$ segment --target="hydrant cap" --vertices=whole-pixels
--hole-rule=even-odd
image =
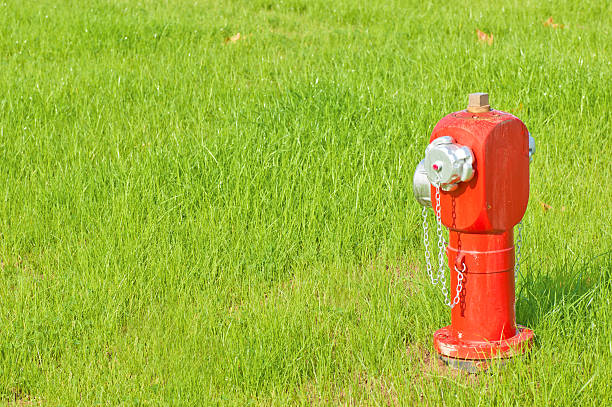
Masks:
[[[455,143],[451,136],[444,136],[436,139],[429,144],[425,151],[425,158],[423,162],[424,170],[431,185],[439,185],[444,191],[451,191],[457,188],[457,183],[471,180],[474,174],[474,170],[473,166],[474,158],[472,151],[467,147]]]

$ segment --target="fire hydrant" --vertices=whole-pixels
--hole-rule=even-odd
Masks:
[[[514,228],[521,220],[526,210],[529,196],[529,167],[535,144],[526,127],[518,118],[510,114],[490,108],[488,93],[470,93],[468,109],[449,114],[440,120],[434,128],[423,160],[418,164],[414,177],[414,192],[416,200],[423,206],[425,255],[428,273],[432,283],[440,285],[447,305],[451,308],[451,324],[434,332],[434,346],[442,360],[453,367],[473,371],[486,368],[491,360],[504,360],[529,348],[533,340],[533,331],[515,323],[515,261]],[[431,263],[432,254],[429,248],[429,236],[426,216],[428,206],[434,209],[436,219],[439,269],[435,270]],[[446,288],[444,268],[444,250],[447,256],[450,273],[450,289]],[[447,247],[441,225],[449,229],[449,242]]]

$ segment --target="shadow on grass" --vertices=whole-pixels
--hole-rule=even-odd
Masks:
[[[559,308],[580,304],[585,310],[593,306],[593,297],[597,295],[601,289],[610,283],[612,276],[612,250],[585,259],[575,258],[561,258],[556,262],[543,258],[535,266],[524,269],[517,285],[517,322],[528,327],[536,326],[549,314]]]

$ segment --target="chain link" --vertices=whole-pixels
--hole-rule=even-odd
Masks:
[[[517,279],[520,274],[521,249],[522,245],[522,236],[523,226],[522,221],[518,223],[517,228],[517,237],[515,245],[516,246],[515,261],[515,267],[514,269],[515,273],[515,284]]]
[[[436,229],[438,240],[437,244],[438,246],[438,280],[441,286],[441,290],[444,296],[444,304],[450,304],[448,297],[448,290],[446,286],[446,281],[444,273],[445,261],[444,251],[446,244],[443,233],[441,218],[440,182],[434,184],[435,190],[435,200],[436,204],[435,209],[436,225]]]
[[[434,286],[440,283],[442,293],[444,296],[444,304],[452,308],[460,302],[460,294],[463,288],[462,283],[464,279],[464,273],[466,269],[465,263],[460,271],[455,264],[455,270],[457,273],[457,279],[456,294],[451,304],[449,297],[449,292],[446,286],[446,281],[444,269],[445,267],[445,257],[444,253],[446,246],[441,219],[441,214],[440,183],[433,183],[435,190],[435,208],[436,228],[438,252],[438,267],[437,274],[434,276],[431,258],[431,253],[429,243],[429,228],[427,222],[427,208],[424,207],[422,211],[423,221],[423,238],[425,249],[425,257],[428,276]]]
[[[427,272],[432,284],[435,286],[438,282],[438,278],[433,276],[433,270],[431,262],[431,254],[429,246],[429,228],[427,220],[427,209],[425,206],[422,208],[423,226],[423,239],[425,250],[425,258],[426,262]]]
[[[446,304],[451,307],[451,309],[460,302],[460,294],[462,290],[463,286],[462,284],[464,279],[464,274],[463,274],[466,270],[466,266],[464,262],[462,270],[458,269],[457,265],[454,266],[455,270],[457,273],[457,279],[456,294],[453,300],[453,304]]]

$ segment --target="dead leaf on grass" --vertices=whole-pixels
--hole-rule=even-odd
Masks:
[[[240,32],[239,32],[234,35],[230,37],[225,38],[224,42],[227,43],[234,43],[238,41],[242,38]]]
[[[478,40],[481,42],[489,44],[487,45],[492,45],[493,43],[494,37],[493,39],[493,34],[488,34],[478,29],[475,31],[477,32]]]
[[[560,24],[554,23],[553,18],[552,16],[543,22],[544,27],[545,26],[548,26],[553,28],[554,29],[558,29],[558,28],[562,29],[566,27],[565,26],[564,24]]]
[[[540,202],[540,204],[541,206],[544,211],[545,212],[546,212],[551,209],[552,209],[552,206],[549,205],[543,202]]]

